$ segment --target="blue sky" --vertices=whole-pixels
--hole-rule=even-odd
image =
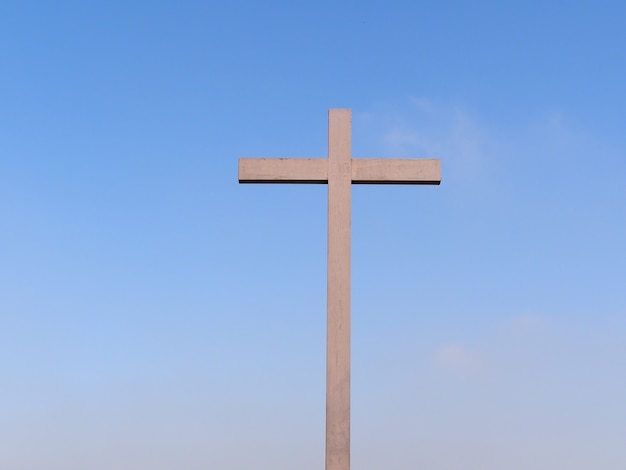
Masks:
[[[326,186],[237,185],[238,157],[325,157],[328,107],[353,109],[353,156],[441,158],[443,179],[440,187],[357,186],[353,188],[352,241],[352,460],[354,468],[465,470],[626,468],[626,299],[626,232],[625,37],[626,8],[622,2],[338,2],[4,1],[0,11],[0,468],[13,470],[152,469],[319,469],[324,460],[326,257]]]

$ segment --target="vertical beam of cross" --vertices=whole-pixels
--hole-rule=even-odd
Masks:
[[[328,183],[328,278],[327,301],[327,362],[326,385],[326,470],[350,470],[350,260],[351,190],[351,184],[440,184],[440,161],[433,159],[351,159],[351,111],[347,109],[330,109],[329,114],[328,158],[293,159],[289,158],[239,159],[239,183]]]
[[[351,118],[349,110],[338,110],[329,113],[328,146],[328,224],[327,305],[327,360],[326,383],[326,470],[343,470],[349,468],[350,448],[350,308],[351,294],[350,290],[351,212],[351,186],[352,180],[351,141]]]

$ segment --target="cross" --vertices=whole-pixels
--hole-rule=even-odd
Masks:
[[[440,161],[436,159],[352,159],[351,154],[351,109],[330,109],[328,116],[328,158],[243,158],[239,160],[239,183],[311,183],[328,184],[327,336],[326,389],[326,470],[349,470],[350,466],[350,253],[351,209],[351,184],[440,184]]]

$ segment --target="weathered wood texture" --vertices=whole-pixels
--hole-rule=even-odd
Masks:
[[[436,159],[368,159],[363,158],[352,160],[352,183],[358,184],[440,184],[441,176],[440,161]]]
[[[328,173],[328,256],[327,321],[326,434],[326,470],[348,470],[350,465],[350,277],[351,175],[351,110],[329,110]]]
[[[325,158],[243,158],[239,160],[239,183],[319,183],[323,184],[327,183],[328,177],[328,160]]]
[[[328,182],[328,160],[324,158],[241,158],[239,162],[239,183],[297,183],[324,184]],[[355,184],[439,184],[441,177],[440,161],[436,159],[364,159],[351,159],[351,181]]]

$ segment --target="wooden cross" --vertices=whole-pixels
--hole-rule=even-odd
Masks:
[[[328,119],[328,158],[247,158],[239,160],[239,183],[313,183],[328,184],[327,346],[326,389],[326,470],[349,470],[350,464],[350,264],[351,184],[440,184],[440,161],[435,159],[351,159],[351,111],[347,109],[330,109]]]

